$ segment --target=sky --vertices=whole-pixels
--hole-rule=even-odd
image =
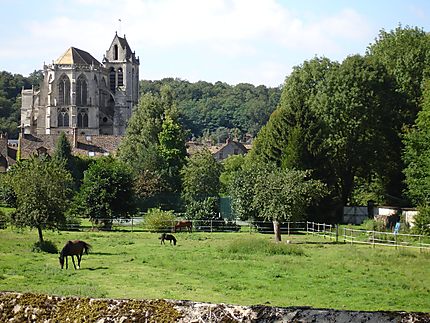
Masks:
[[[140,59],[140,79],[155,80],[172,77],[195,82],[200,80],[214,83],[220,81],[233,85],[240,83],[248,83],[273,87],[281,85],[294,67],[316,56],[325,57],[340,62],[349,55],[364,54],[369,44],[374,43],[381,29],[388,31],[395,29],[398,25],[416,27],[430,32],[430,1],[425,0],[251,0],[5,0],[0,0],[0,70],[26,76],[59,58],[68,48],[73,46],[88,52],[101,61],[116,34],[125,36],[130,46]]]

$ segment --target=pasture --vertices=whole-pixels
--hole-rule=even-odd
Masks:
[[[93,245],[90,255],[83,255],[80,270],[74,270],[69,262],[69,270],[60,269],[58,255],[31,251],[37,239],[37,231],[5,229],[0,231],[0,291],[36,292],[67,296],[82,296],[102,298],[171,299],[246,305],[297,306],[373,311],[386,310],[430,312],[430,253],[416,250],[398,250],[391,248],[344,244],[335,244],[320,237],[303,235],[283,236],[284,241],[291,240],[291,244],[273,244],[273,235],[241,232],[237,233],[176,233],[177,245],[160,245],[159,234],[144,232],[44,232],[45,239],[53,242],[60,251],[67,240],[80,239]]]

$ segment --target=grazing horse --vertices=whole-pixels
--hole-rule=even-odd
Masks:
[[[166,240],[170,241],[170,245],[171,244],[173,240],[173,244],[176,245],[177,240],[176,239],[173,235],[164,233],[163,232],[159,238],[160,240],[161,238],[161,243],[159,244],[165,244],[165,240]]]
[[[184,227],[187,231],[192,232],[192,222],[187,220],[182,220],[180,221],[179,221],[174,225],[173,232],[177,232],[177,229],[180,229],[181,232]]]
[[[71,256],[72,260],[75,270],[77,269],[75,264],[74,257],[76,254],[78,261],[78,269],[80,268],[80,264],[82,256],[84,252],[88,255],[88,251],[91,249],[91,245],[83,241],[79,240],[71,240],[73,241],[68,241],[63,248],[60,253],[59,260],[61,267],[61,269],[63,269],[64,263],[64,257],[66,260],[66,269],[68,269],[68,256]]]

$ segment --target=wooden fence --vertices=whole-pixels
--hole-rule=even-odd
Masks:
[[[430,250],[430,236],[397,233],[372,231],[361,229],[356,229],[345,227],[340,227],[337,225],[331,225],[322,223],[308,222],[306,224],[306,232],[309,234],[313,234],[325,237],[336,241],[337,242],[341,242],[353,244],[366,244],[374,246],[380,245],[381,246],[386,246],[398,248],[413,248],[423,250]]]

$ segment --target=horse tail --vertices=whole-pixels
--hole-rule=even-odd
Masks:
[[[88,253],[92,248],[93,247],[89,244],[83,241],[82,242],[84,246],[84,250],[85,254],[89,254]]]
[[[175,246],[177,241],[176,238],[174,236],[172,236],[173,240],[172,238],[174,244]]]

